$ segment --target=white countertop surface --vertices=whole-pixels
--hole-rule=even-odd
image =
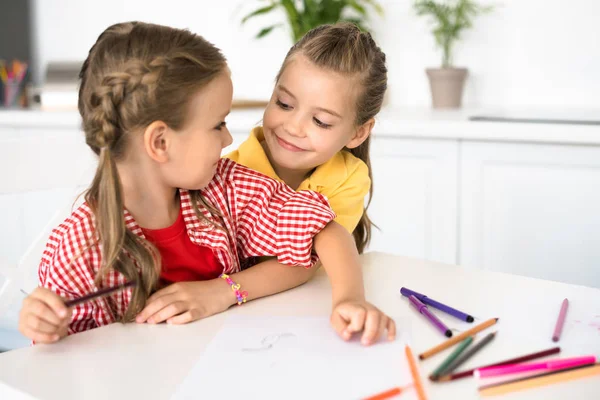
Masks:
[[[377,118],[374,135],[382,137],[433,139],[518,142],[584,145],[600,145],[600,125],[540,123],[470,121],[469,116],[482,115],[507,116],[521,118],[546,118],[589,121],[600,119],[600,110],[552,110],[524,109],[506,110],[478,109],[444,110],[397,108],[384,108]],[[0,127],[25,128],[78,129],[80,125],[80,117],[76,111],[0,110]],[[246,133],[262,119],[263,109],[233,110],[227,121],[231,132],[235,134]]]
[[[56,344],[36,346],[0,354],[0,399],[20,392],[43,400],[93,399],[169,399],[222,325],[226,317],[234,315],[287,316],[328,315],[331,303],[330,284],[321,270],[312,281],[296,289],[233,308],[224,313],[185,326],[114,324],[69,337]],[[369,300],[396,319],[399,330],[408,335],[415,356],[445,340],[398,292],[403,285],[475,316],[475,324],[497,316],[500,322],[479,334],[479,339],[489,332],[497,329],[497,337],[463,366],[462,370],[554,347],[551,337],[561,303],[565,297],[569,298],[570,305],[560,343],[561,353],[553,358],[591,355],[600,356],[600,289],[592,288],[467,268],[378,253],[362,255],[366,292]],[[592,399],[600,392],[600,380],[597,376],[501,396],[505,400]],[[429,399],[478,399],[478,383],[473,377],[452,382],[434,384],[425,379],[425,389]],[[419,363],[420,374],[424,377],[430,374],[452,350],[447,350]],[[235,387],[235,376],[231,376],[232,387],[224,389],[213,398],[244,398],[244,387]],[[462,331],[474,326],[434,311],[450,328]],[[307,376],[298,377],[298,385],[310,384],[310,371]],[[232,368],[228,373],[244,373],[232,359]],[[414,391],[407,391],[400,399],[415,399]],[[369,379],[363,376],[347,379]]]

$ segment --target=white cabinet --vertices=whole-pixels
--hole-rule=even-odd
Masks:
[[[600,287],[600,146],[578,146],[464,142],[461,149],[460,232],[460,248],[459,263],[465,266]]]
[[[385,252],[428,259],[452,264],[456,263],[457,221],[457,183],[458,142],[450,140],[418,140],[383,137],[379,137],[375,135],[372,140],[371,161],[373,174],[374,194],[369,211],[370,218],[380,229],[374,229],[371,245],[368,250]]]
[[[456,262],[457,224],[456,217],[458,142],[451,140],[416,140],[395,138],[373,135],[371,151],[371,161],[374,178],[374,196],[368,214],[379,229],[374,228],[371,244],[366,251],[378,251],[429,259],[453,264]],[[236,130],[231,132],[233,137],[233,144],[224,150],[224,154],[238,147],[249,136],[249,131]]]
[[[452,119],[445,113],[406,118],[389,112],[377,126],[372,141],[371,156],[374,179],[374,196],[368,213],[380,230],[374,229],[369,251],[380,251],[472,267],[600,287],[600,128],[593,126],[569,126],[530,124],[472,123],[459,114]],[[78,116],[36,112],[16,114],[0,114],[0,259],[14,264],[57,211],[62,211],[72,203],[75,191],[86,188],[94,173],[97,160],[86,144],[78,126]],[[262,115],[259,111],[235,111],[228,120],[234,142],[222,154],[235,149],[245,140]]]

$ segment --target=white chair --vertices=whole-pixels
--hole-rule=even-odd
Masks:
[[[0,287],[0,317],[4,314],[9,303],[16,297],[22,297],[18,294],[27,295],[37,287],[38,283],[38,267],[49,236],[52,230],[62,222],[72,211],[73,205],[69,203],[68,207],[64,207],[60,210],[56,211],[54,215],[34,240],[21,258],[17,266],[4,265],[0,265],[0,276],[2,280]],[[81,203],[80,199],[77,204]]]
[[[71,214],[73,208],[78,206],[84,200],[80,195],[75,205],[70,200],[67,206],[56,212],[29,247],[16,266],[12,266],[5,263],[0,265],[0,352],[27,345],[29,341],[18,333],[18,316],[21,306],[22,300],[38,286],[38,268],[49,236],[52,230]],[[76,198],[81,192],[81,188],[78,188],[71,198]]]
[[[76,197],[90,182],[97,163],[96,158],[85,143],[83,134],[76,125],[36,126],[34,119],[39,118],[62,117],[58,114],[44,115],[34,113],[27,114],[32,119],[31,124],[26,122],[18,126],[0,126],[0,186],[0,258],[0,312],[0,351],[17,347],[25,343],[17,330],[18,315],[23,297],[37,286],[37,272],[42,253],[51,230],[64,220],[70,213]]]

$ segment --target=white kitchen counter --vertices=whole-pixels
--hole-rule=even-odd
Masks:
[[[493,122],[471,121],[467,118],[474,115],[497,115],[501,114],[522,117],[538,118],[577,119],[583,120],[600,119],[600,110],[513,110],[509,112],[475,109],[466,109],[455,111],[441,111],[429,109],[385,108],[378,117],[374,132],[376,136],[407,138],[490,141],[585,145],[600,145],[600,125],[587,125],[540,123]],[[3,110],[0,114],[0,127],[25,128],[78,128],[81,122],[77,111]],[[249,109],[247,110],[234,110],[227,120],[230,131],[234,133],[246,132],[259,123],[262,117],[263,109]]]

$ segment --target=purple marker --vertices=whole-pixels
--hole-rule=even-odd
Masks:
[[[401,287],[400,293],[404,296],[408,297],[412,295],[416,297],[423,303],[455,317],[461,320],[468,322],[472,322],[475,320],[472,316],[436,301],[430,298],[425,295],[415,292],[407,288]]]
[[[426,305],[421,302],[418,298],[411,294],[408,298],[410,302],[418,311],[418,312],[422,314],[437,328],[447,337],[452,337],[452,331],[446,326],[433,314],[429,310]]]

